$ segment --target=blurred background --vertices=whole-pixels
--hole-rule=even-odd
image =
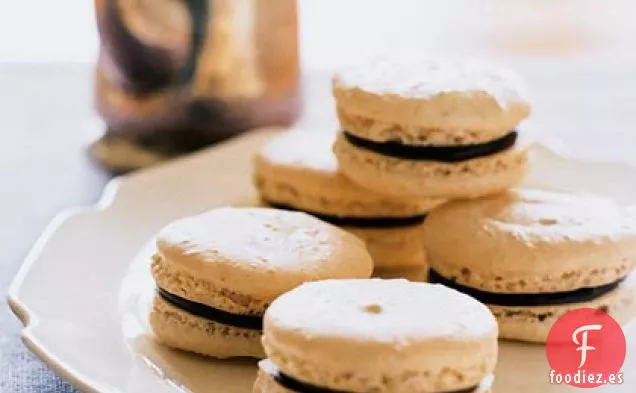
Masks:
[[[327,82],[330,70],[373,53],[420,55],[447,54],[473,55],[498,59],[517,69],[528,79],[533,91],[536,129],[556,144],[563,139],[577,139],[576,151],[582,154],[608,158],[581,136],[602,132],[606,143],[611,133],[619,149],[634,141],[623,130],[630,125],[625,120],[634,101],[632,88],[636,81],[633,50],[636,46],[636,3],[629,0],[484,0],[480,1],[460,0],[435,1],[419,0],[323,0],[298,2],[298,42],[300,67],[304,76],[301,83],[312,92],[303,97],[321,103],[329,99]],[[110,1],[61,0],[53,2],[2,2],[0,10],[0,111],[8,133],[22,143],[26,131],[8,130],[29,128],[32,121],[50,124],[38,132],[38,138],[59,138],[62,133],[78,143],[95,137],[103,131],[102,117],[94,109],[93,101],[95,64],[101,52],[94,5]],[[183,15],[185,0],[123,0],[124,23],[148,45],[174,49],[177,44],[169,35],[187,40],[188,18]],[[325,105],[306,105],[302,118],[317,128],[333,124]],[[278,49],[272,57],[279,58],[292,44],[277,37],[257,43],[267,50]],[[294,32],[289,29],[281,33],[271,15],[263,15],[272,24],[258,33],[270,37]],[[246,19],[233,27],[237,32],[252,23]],[[135,63],[134,49],[122,54]],[[246,7],[259,1],[236,1]],[[155,157],[140,157],[141,162],[152,162]],[[286,7],[282,1],[278,12],[285,12]],[[218,81],[211,90],[221,90]],[[217,51],[214,55],[222,59],[224,54]],[[230,79],[221,73],[216,79]],[[108,118],[107,123],[113,124],[116,119]],[[185,61],[182,53],[175,58]],[[108,37],[114,37],[111,27]]]
[[[303,38],[302,55],[304,63],[311,66],[329,66],[338,65],[361,52],[378,50],[403,51],[422,50],[463,51],[481,53],[506,53],[552,55],[565,55],[577,53],[626,54],[636,41],[634,22],[636,7],[631,0],[480,0],[447,0],[442,2],[430,0],[323,0],[299,2],[299,17]],[[62,0],[53,2],[38,1],[29,3],[2,1],[0,17],[0,60],[14,62],[44,62],[93,64],[98,53],[99,40],[94,15],[95,2],[83,0]],[[157,0],[157,2],[174,2],[177,0]]]
[[[278,123],[318,130],[335,128],[328,82],[333,69],[376,53],[427,56],[438,54],[481,56],[500,61],[516,69],[528,80],[532,93],[534,112],[526,127],[538,133],[542,141],[565,152],[592,159],[636,161],[633,115],[636,104],[636,2],[625,0],[322,0],[318,1],[258,0],[90,0],[22,1],[0,0],[0,178],[0,214],[4,219],[0,241],[0,288],[6,287],[34,240],[50,219],[63,208],[94,203],[112,175],[148,165],[254,127]],[[3,307],[0,311],[0,392],[73,392],[72,388],[49,373],[18,341],[19,325]],[[211,31],[214,45],[205,43]]]

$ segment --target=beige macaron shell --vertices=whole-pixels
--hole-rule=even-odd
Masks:
[[[344,229],[366,242],[368,250],[374,261],[374,269],[380,269],[413,268],[423,268],[426,264],[426,253],[422,235],[422,224],[399,227],[387,228],[374,228],[344,227]]]
[[[532,144],[532,138],[523,136],[514,147],[492,155],[454,163],[450,163],[426,160],[409,160],[387,156],[354,146],[340,133],[334,146],[334,151],[339,161],[341,171],[353,181],[370,190],[392,197],[410,195],[414,197],[443,198],[473,198],[501,192],[514,186],[523,181],[528,172],[529,150]]]
[[[373,275],[374,278],[391,279],[398,279],[402,278],[410,281],[421,282],[428,282],[428,267],[396,267],[394,268],[379,268],[374,270]]]
[[[367,280],[332,280],[306,284],[278,298],[265,314],[263,342],[267,356],[286,374],[301,381],[326,388],[345,391],[368,391],[397,393],[419,391],[433,392],[458,390],[476,385],[494,369],[497,357],[497,327],[495,319],[485,306],[469,297],[442,286],[398,280],[371,279]]]
[[[492,292],[528,293],[569,291],[586,286],[597,286],[609,283],[627,275],[636,264],[636,218],[610,200],[596,197],[526,189],[520,189],[492,197],[469,201],[452,202],[432,212],[424,223],[424,238],[431,268],[446,277],[454,277],[460,284]]]
[[[174,265],[210,283],[218,290],[226,289],[232,292],[253,298],[268,301],[306,281],[334,278],[365,278],[371,275],[373,263],[364,243],[353,235],[332,225],[323,222],[307,214],[263,208],[221,208],[200,215],[179,220],[165,227],[156,238],[160,256]]]
[[[435,198],[388,197],[370,191],[357,185],[340,173],[336,159],[332,151],[332,146],[335,140],[335,132],[309,132],[291,131],[276,137],[262,147],[255,158],[255,184],[262,198],[270,202],[288,205],[296,209],[322,214],[350,217],[407,217],[422,214],[442,203],[443,199]]]
[[[264,354],[261,342],[261,331],[246,329],[226,325],[192,315],[172,305],[156,294],[149,317],[149,323],[157,341],[169,347],[218,358],[247,357],[263,358]]]
[[[609,314],[621,325],[626,325],[636,317],[636,274],[632,273],[617,289],[589,302],[552,306],[530,307],[510,307],[489,305],[491,310],[497,318],[499,325],[500,337],[506,339],[542,343],[546,342],[550,329],[559,318],[570,311],[582,308],[592,308],[601,310]]]
[[[514,129],[530,112],[525,85],[519,76],[504,67],[470,59],[419,59],[415,60],[375,59],[365,64],[348,67],[335,74],[333,81],[333,90],[342,127],[363,138],[376,141],[398,140],[410,144],[435,145],[481,143],[497,139]]]

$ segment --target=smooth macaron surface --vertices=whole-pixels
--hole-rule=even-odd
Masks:
[[[606,284],[626,276],[636,264],[636,217],[609,199],[598,197],[546,191],[518,189],[494,196],[468,201],[456,201],[443,206],[430,214],[424,226],[424,238],[431,268],[442,275],[466,286],[492,292],[527,293],[563,291]]]
[[[256,186],[262,198],[269,202],[319,214],[343,217],[410,217],[422,215],[443,202],[441,198],[388,197],[380,193],[370,191],[356,184],[340,172],[336,158],[332,151],[332,146],[335,140],[335,132],[306,132],[292,131],[278,136],[263,146],[257,154],[254,163],[255,171],[254,178]]]
[[[459,390],[478,385],[494,368],[497,356],[497,326],[494,318],[485,306],[469,297],[442,286],[398,280],[371,279],[367,280],[331,280],[305,284],[278,298],[265,314],[263,343],[267,355],[285,374],[314,385],[339,391],[408,392],[418,385],[422,391],[439,392]]]
[[[157,236],[158,255],[171,265],[209,283],[217,290],[227,290],[240,295],[257,299],[271,300],[281,294],[307,281],[329,278],[362,278],[370,276],[373,266],[372,261],[363,242],[349,233],[306,214],[265,208],[228,208],[214,210],[200,215],[179,220],[165,227]]]

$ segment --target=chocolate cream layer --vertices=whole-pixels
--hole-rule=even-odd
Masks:
[[[254,330],[262,330],[263,326],[263,320],[262,316],[244,315],[232,313],[225,311],[199,303],[188,300],[173,294],[161,288],[157,288],[157,293],[162,299],[176,307],[190,314],[215,322],[239,328]]]
[[[514,130],[500,138],[489,142],[477,144],[457,145],[410,145],[397,141],[378,142],[362,138],[344,130],[343,133],[348,142],[354,146],[386,156],[409,160],[434,161],[450,163],[459,162],[492,155],[506,150],[515,145],[518,135]]]
[[[259,367],[273,379],[282,387],[288,390],[299,393],[352,393],[346,391],[330,389],[316,386],[302,382],[280,372],[276,365],[271,360],[267,359],[259,362]],[[474,393],[480,386],[476,386],[466,389],[449,392],[439,392],[442,393]]]
[[[264,201],[267,205],[273,208],[284,210],[303,212],[311,215],[321,220],[340,227],[376,228],[390,228],[407,226],[420,224],[424,221],[426,214],[404,217],[351,217],[328,215],[300,209],[297,209],[290,205],[277,203],[269,201]]]
[[[589,302],[601,297],[616,289],[624,279],[623,278],[607,284],[595,287],[587,287],[569,291],[548,293],[499,293],[489,292],[473,288],[457,283],[455,279],[447,278],[432,269],[429,272],[429,283],[441,284],[470,296],[483,303],[492,305],[514,307],[524,307],[547,306]]]

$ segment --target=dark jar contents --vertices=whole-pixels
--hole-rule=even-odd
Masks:
[[[153,163],[159,159],[195,150],[251,129],[268,126],[288,126],[296,120],[300,112],[297,7],[296,0],[96,0],[96,13],[101,42],[100,54],[95,76],[95,96],[97,109],[108,128],[105,137],[93,146],[93,155],[113,170],[127,170]]]

